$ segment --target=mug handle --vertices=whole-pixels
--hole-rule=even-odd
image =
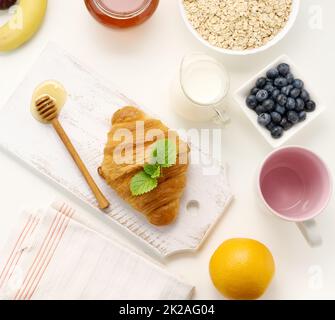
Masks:
[[[311,247],[317,247],[321,245],[322,245],[322,239],[320,234],[318,231],[316,220],[312,219],[307,221],[297,223],[297,225],[306,240]]]

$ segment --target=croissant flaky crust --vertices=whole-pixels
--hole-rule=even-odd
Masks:
[[[100,175],[104,178],[108,185],[116,191],[118,195],[138,211],[144,214],[151,223],[158,226],[168,225],[174,221],[178,214],[180,205],[180,201],[186,184],[186,176],[188,168],[188,157],[189,149],[187,144],[181,140],[175,132],[169,130],[161,121],[149,117],[143,112],[137,108],[133,107],[124,107],[116,112],[112,119],[112,127],[108,135],[108,140],[104,152],[104,157],[103,162],[99,170]],[[162,169],[162,175],[158,181],[158,187],[150,192],[140,196],[133,196],[130,190],[130,185],[132,177],[143,170],[144,164],[148,162],[149,155],[156,141],[162,139],[173,138],[176,143],[177,149],[177,163],[171,167]],[[131,133],[130,138],[119,138],[126,133]],[[157,136],[150,136],[158,130],[161,133]],[[137,129],[142,126],[143,130]]]

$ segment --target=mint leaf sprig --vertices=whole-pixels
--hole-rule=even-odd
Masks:
[[[144,170],[138,173],[132,177],[130,185],[130,190],[133,196],[139,196],[152,191],[158,186],[158,180],[162,174],[162,168],[167,168],[172,166],[176,164],[177,156],[177,151],[176,144],[171,140],[167,139],[163,139],[156,142],[153,149],[151,156],[150,163],[144,165]]]
[[[160,177],[162,172],[161,167],[160,165],[156,164],[145,164],[144,167],[144,172],[150,176],[152,178],[158,178]]]

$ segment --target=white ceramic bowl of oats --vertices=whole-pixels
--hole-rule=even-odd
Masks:
[[[220,0],[220,6],[216,0],[179,0],[179,4],[182,17],[187,27],[194,37],[206,46],[218,52],[231,55],[249,55],[264,51],[273,46],[285,37],[294,24],[298,15],[300,4],[300,0],[272,0],[272,5],[270,5],[268,0],[266,6],[264,0]]]

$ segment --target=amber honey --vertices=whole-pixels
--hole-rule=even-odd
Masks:
[[[141,24],[149,18],[150,18],[157,8],[160,0],[85,0],[86,5],[89,11],[93,17],[101,23],[107,26],[112,27],[126,28]]]

